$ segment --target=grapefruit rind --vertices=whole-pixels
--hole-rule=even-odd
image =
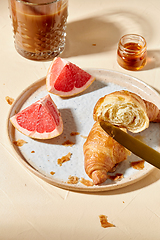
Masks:
[[[32,103],[29,107],[28,107],[16,114],[10,118],[10,121],[17,130],[23,134],[31,138],[38,139],[50,139],[59,136],[63,131],[63,121],[59,111],[58,110],[56,105],[51,98],[50,95],[48,95],[43,98],[39,100],[35,103],[33,104],[38,104],[43,106],[46,110],[47,111],[49,112],[49,108],[48,110],[46,106],[45,107],[46,101],[50,101],[53,107],[57,114],[58,118],[58,126],[57,124],[54,130],[50,132],[46,132],[40,133],[35,130],[36,131],[30,131],[25,128],[21,127],[17,121],[17,116],[19,116],[23,110],[23,112],[27,109],[33,105]],[[28,120],[29,122],[29,119]]]
[[[59,57],[57,58],[55,58],[51,64],[48,70],[46,78],[46,85],[47,91],[53,94],[57,95],[61,97],[68,97],[76,95],[82,92],[88,88],[93,82],[95,79],[95,77],[91,75],[74,64],[66,60]],[[75,87],[75,84],[73,88],[73,89],[69,91],[57,90],[55,87],[56,81],[58,80],[63,81],[64,79],[62,75],[62,73],[67,71],[67,68],[71,67],[74,66],[74,67],[77,71],[77,75],[79,79],[80,78],[82,73],[87,75],[88,77],[89,75],[87,82],[81,87]],[[68,70],[68,78],[68,82],[72,82],[72,73],[69,72],[71,70]],[[64,84],[66,84],[67,82]]]

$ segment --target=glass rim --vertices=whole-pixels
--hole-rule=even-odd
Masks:
[[[30,2],[26,2],[22,0],[17,0],[15,1],[29,6],[42,6],[40,5],[44,6],[42,5],[47,5],[55,3],[60,1],[62,0],[53,0],[49,2],[45,3],[47,2],[43,3],[36,3]]]
[[[121,37],[118,45],[121,50],[121,51],[125,51],[127,53],[132,53],[130,54],[135,53],[133,54],[138,53],[138,55],[140,51],[141,53],[145,51],[146,51],[147,47],[147,44],[145,38],[140,35],[136,34],[127,34],[125,35],[124,35]],[[125,38],[127,39],[128,37],[129,41],[126,41],[126,42],[130,43],[128,42],[134,42],[134,40],[138,40],[136,41],[140,40],[143,45],[141,51],[139,50],[134,49],[132,50],[133,49],[128,49],[124,46],[125,42],[122,42],[126,40],[125,39]],[[134,38],[136,39],[131,39]]]
[[[127,34],[123,35],[120,39],[120,41],[123,45],[122,40],[126,39],[124,38],[128,38],[128,39],[133,37],[136,38],[138,39],[136,40],[140,39],[143,43],[145,47],[146,44],[146,41],[144,37],[140,35],[136,34]],[[133,41],[135,40],[130,40]]]

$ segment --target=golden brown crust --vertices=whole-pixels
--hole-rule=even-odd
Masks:
[[[143,100],[146,106],[146,110],[147,114],[148,117],[150,122],[160,122],[160,115],[158,107],[153,103],[145,100]]]
[[[107,174],[115,165],[115,164],[120,162],[126,159],[129,153],[127,150],[112,138],[101,128],[99,122],[96,122],[93,126],[83,147],[84,155],[84,162],[85,170],[88,175],[93,181],[94,184],[99,184],[105,182],[107,178]]]
[[[159,123],[160,121],[160,109],[158,113],[158,114],[154,120],[151,121],[154,122],[157,123],[155,122]]]
[[[140,132],[146,129],[149,125],[149,121],[160,122],[160,115],[158,107],[154,104],[145,100],[144,101],[141,97],[134,93],[127,91],[123,90],[121,91],[117,91],[109,94],[99,99],[94,108],[93,115],[94,120],[96,121],[100,121],[102,120],[107,121],[111,123],[120,127],[123,127],[134,133]]]

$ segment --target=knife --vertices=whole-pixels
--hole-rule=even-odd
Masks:
[[[105,121],[101,121],[100,124],[100,125],[104,131],[119,143],[136,155],[144,160],[148,162],[154,166],[160,169],[160,153],[142,142],[139,140],[133,137],[119,128]]]

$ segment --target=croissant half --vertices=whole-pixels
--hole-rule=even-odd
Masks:
[[[130,153],[130,152],[112,138],[102,129],[98,121],[93,126],[90,132],[86,141],[83,146],[84,156],[84,164],[85,170],[87,174],[93,181],[94,185],[100,184],[106,181],[107,177],[107,172],[111,170],[115,165],[116,164],[125,160]]]
[[[149,121],[156,122],[160,122],[160,112],[157,106],[154,104],[148,101],[142,99],[141,97],[134,93],[127,91],[123,90],[121,91],[117,91],[107,95],[99,99],[94,108],[93,117],[95,121],[100,121],[102,120],[107,121],[111,123],[120,127],[123,127],[134,133],[136,133],[140,132],[149,127]]]

